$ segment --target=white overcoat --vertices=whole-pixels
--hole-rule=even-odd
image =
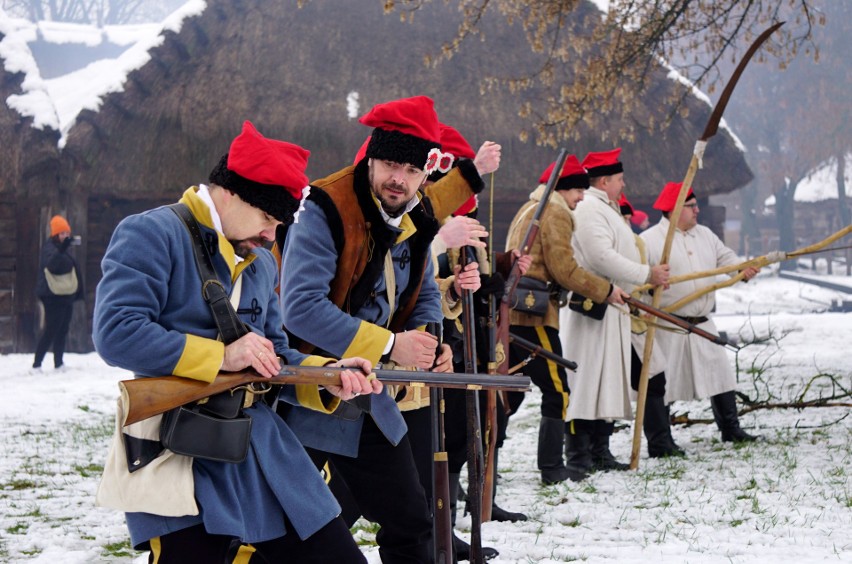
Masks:
[[[655,342],[664,352],[667,360],[666,376],[667,380],[665,399],[666,403],[681,400],[701,399],[736,389],[736,380],[725,348],[695,335],[669,331],[662,328],[671,326],[662,321],[661,330],[656,331]],[[735,252],[729,248],[706,226],[698,225],[686,231],[675,230],[669,261],[671,277],[735,264],[740,261]],[[711,292],[671,313],[686,317],[709,317],[707,322],[699,324],[699,328],[713,334],[719,333],[710,316],[715,304],[715,292]],[[670,221],[662,217],[660,222],[639,234],[646,244],[649,260],[652,265],[659,263]],[[674,284],[661,294],[660,307],[664,308],[697,291],[715,283],[713,276]]]
[[[591,420],[600,419],[633,419],[633,413],[629,397],[630,385],[631,322],[625,306],[608,305],[604,318],[596,320],[565,308],[561,310],[560,335],[565,355],[578,363],[577,372],[567,374],[571,392],[566,418]],[[576,227],[573,238],[575,256],[580,265],[629,292],[637,285],[645,283],[649,276],[650,267],[642,262],[633,233],[621,214],[617,205],[611,202],[604,191],[591,187],[575,210]]]

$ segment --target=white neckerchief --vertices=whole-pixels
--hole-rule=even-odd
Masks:
[[[224,237],[221,219],[209,192],[209,188],[204,184],[199,184],[199,188],[196,194],[202,202],[206,204],[210,211],[211,218],[213,222],[215,230]],[[235,254],[235,264],[238,264],[246,259]]]
[[[419,199],[416,194],[408,203],[403,213],[396,217],[390,217],[383,208],[379,201],[378,205],[380,212],[384,220],[387,224],[397,228],[400,226],[403,217],[415,207],[419,203]]]

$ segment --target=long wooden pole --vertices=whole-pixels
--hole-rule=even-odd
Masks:
[[[714,108],[702,135],[696,144],[674,208],[671,213],[671,219],[660,260],[660,264],[667,264],[669,258],[677,221],[681,213],[686,196],[698,169],[708,140],[716,134],[720,120],[733,90],[746,65],[760,46],[783,22],[774,25],[762,33],[749,48],[735,70],[731,78],[723,91],[717,104]],[[638,469],[639,457],[647,393],[650,363],[656,326],[650,325],[645,335],[642,369],[640,375],[630,465],[630,469]],[[653,296],[652,303],[653,307],[658,308],[663,288],[658,286]]]

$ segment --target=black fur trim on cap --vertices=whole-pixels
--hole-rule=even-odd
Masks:
[[[620,207],[620,211],[623,216],[628,215],[633,215],[634,212],[632,207],[630,205],[626,204],[622,204]]]
[[[440,148],[440,144],[420,138],[416,136],[400,132],[375,128],[372,133],[370,141],[366,150],[365,157],[390,161],[402,164],[409,164],[421,169],[425,167],[429,151],[433,148]]]
[[[230,190],[251,206],[258,208],[286,224],[292,223],[294,214],[298,210],[299,202],[283,186],[263,184],[248,179],[232,171],[227,168],[228,154],[225,154],[211,172],[209,178],[209,182]]]
[[[589,168],[588,171],[589,177],[593,178],[598,177],[615,175],[624,171],[622,162],[617,162],[613,164]]]
[[[588,189],[590,185],[588,174],[575,174],[560,178],[555,186],[555,190],[567,190],[579,188],[580,189]]]

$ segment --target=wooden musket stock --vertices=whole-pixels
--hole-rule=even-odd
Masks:
[[[345,369],[332,367],[293,366],[284,365],[277,376],[267,379],[251,369],[237,372],[220,372],[211,383],[175,376],[143,377],[119,382],[120,391],[125,398],[127,416],[124,425],[128,425],[231,389],[252,384],[300,384],[330,386],[340,386],[340,373]],[[415,387],[438,387],[471,390],[490,389],[518,391],[530,391],[530,378],[523,376],[492,376],[484,374],[461,374],[389,370],[374,370],[375,377],[386,385],[405,385]]]

